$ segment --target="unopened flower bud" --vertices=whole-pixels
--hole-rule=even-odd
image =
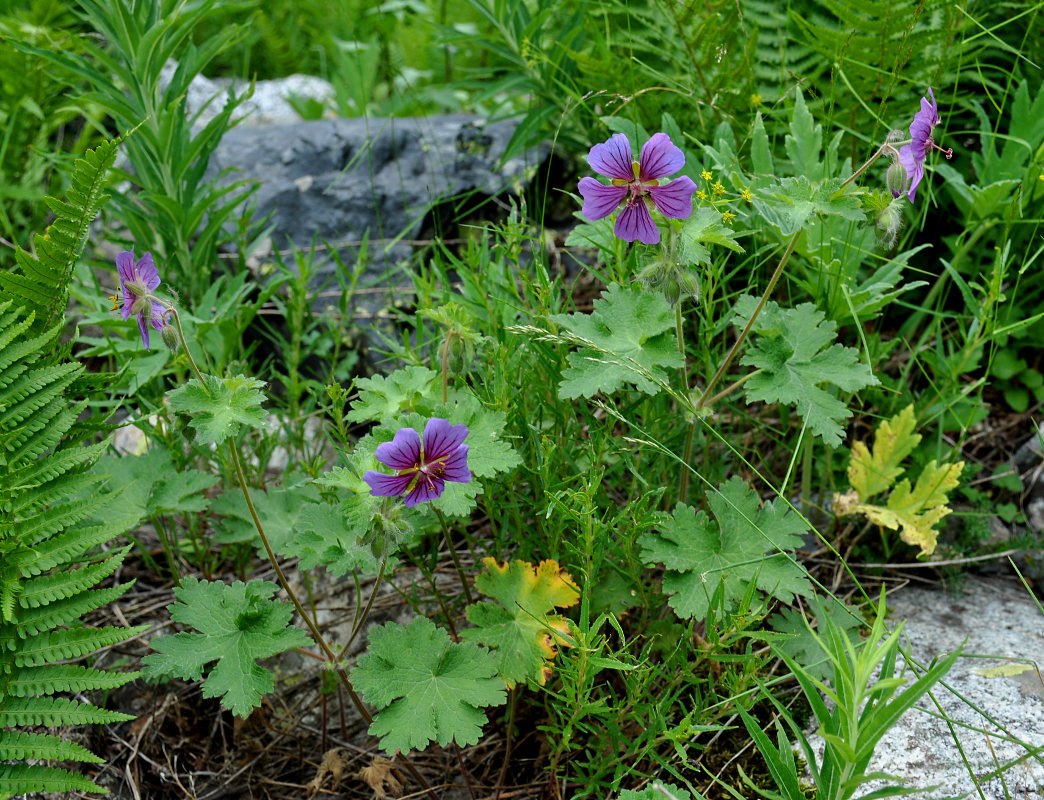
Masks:
[[[879,244],[890,249],[895,243],[903,223],[903,215],[901,203],[893,202],[883,209],[877,216],[875,223]]]
[[[160,331],[162,340],[166,347],[170,350],[172,354],[177,354],[181,344],[179,334],[173,325],[167,324],[162,327]]]
[[[891,164],[886,173],[886,186],[894,198],[898,198],[906,191],[907,185],[907,174],[905,169],[900,161],[896,160]]]

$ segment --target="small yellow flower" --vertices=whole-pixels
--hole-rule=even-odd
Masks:
[[[762,96],[757,93],[753,93],[750,97],[750,102],[753,107],[758,107],[762,104],[763,100]]]
[[[725,188],[722,183],[718,181],[711,187],[713,191],[716,195],[723,195],[725,192]]]
[[[748,202],[752,202],[753,196],[749,188],[744,188],[741,193],[742,199]]]
[[[725,211],[722,216],[722,220],[726,223],[730,223],[736,216],[733,212],[729,211]]]
[[[704,190],[700,189],[701,190],[697,190],[696,195],[699,201],[704,202],[707,200],[707,195]]]
[[[117,289],[115,294],[108,297],[108,298],[112,303],[111,311],[115,311],[119,310],[121,296],[119,290]]]
[[[701,178],[706,181],[710,182],[713,178],[713,174],[705,169],[701,173]]]

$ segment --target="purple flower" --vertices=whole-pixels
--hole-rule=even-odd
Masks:
[[[589,177],[582,178],[577,186],[584,199],[582,213],[590,222],[604,218],[620,206],[625,206],[616,219],[614,231],[616,236],[626,241],[638,240],[646,244],[657,244],[660,239],[660,232],[649,212],[653,206],[666,217],[686,220],[692,213],[692,196],[697,186],[689,177],[683,176],[661,185],[660,180],[681,169],[685,162],[684,154],[664,132],[653,135],[643,147],[639,161],[633,161],[629,139],[622,133],[615,134],[606,141],[591,148],[587,159],[592,168],[611,179],[609,186]]]
[[[405,505],[409,507],[438,498],[444,492],[445,480],[468,483],[472,478],[467,466],[468,445],[461,444],[470,431],[465,425],[452,425],[445,419],[431,418],[425,426],[422,439],[413,428],[403,428],[396,432],[392,441],[379,445],[376,449],[376,459],[397,472],[393,476],[370,470],[362,478],[371,487],[371,496],[390,497],[405,494]]]
[[[168,309],[152,294],[162,283],[150,252],[146,252],[135,264],[133,247],[132,250],[119,253],[116,258],[116,263],[123,296],[123,304],[120,310],[125,321],[133,315],[137,317],[139,328],[144,345],[149,351],[149,324],[159,332],[167,325],[164,312]]]
[[[907,194],[911,204],[915,201],[916,190],[924,175],[924,163],[928,148],[936,147],[931,134],[933,127],[939,123],[938,109],[932,89],[929,88],[930,101],[923,96],[921,100],[921,109],[916,113],[909,129],[912,141],[899,149],[899,162],[905,171],[909,186]],[[944,151],[948,159],[952,154],[952,150]],[[897,198],[900,194],[893,189],[893,195]]]

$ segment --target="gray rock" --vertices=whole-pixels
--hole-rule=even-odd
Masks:
[[[303,119],[290,102],[292,98],[301,99],[313,99],[326,105],[334,98],[335,89],[329,82],[313,76],[292,75],[282,79],[255,81],[253,95],[244,101],[233,114],[233,119],[245,125],[265,125],[297,122]],[[230,87],[236,95],[248,91],[251,83],[241,80],[211,79],[198,74],[189,84],[186,95],[186,112],[198,127],[205,126],[224,108]],[[168,60],[161,72],[161,87],[168,85],[177,67],[177,61]]]
[[[520,192],[550,156],[550,146],[542,146],[501,162],[517,123],[512,121],[490,122],[468,114],[397,119],[332,119],[262,127],[238,127],[227,132],[211,159],[208,178],[228,170],[221,180],[257,179],[260,187],[254,199],[256,220],[267,216],[272,247],[284,250],[291,243],[307,250],[317,236],[318,281],[327,282],[339,268],[325,241],[349,270],[354,268],[365,240],[371,262],[359,285],[381,289],[360,300],[371,312],[397,300],[389,286],[399,268],[412,257],[419,237],[440,234],[457,237],[457,225],[468,209],[479,208],[493,197]],[[504,212],[486,209],[482,212],[486,219]],[[254,255],[268,259],[274,254],[261,252]]]
[[[1037,430],[1035,430],[1024,442],[1015,453],[1014,460],[1014,464],[1019,471],[1023,472],[1039,465],[1044,457],[1044,451],[1042,451],[1041,442]],[[1043,424],[1040,431],[1044,432],[1044,426]]]
[[[921,798],[978,798],[989,800],[1016,797],[1025,800],[1044,797],[1044,754],[1032,750],[1044,747],[1044,682],[1037,668],[1044,664],[1044,617],[1026,591],[1011,583],[993,579],[986,582],[969,576],[957,599],[941,591],[909,587],[888,596],[891,622],[907,621],[905,636],[911,657],[923,664],[964,644],[964,655],[932,693],[939,707],[928,696],[906,713],[879,743],[868,770],[903,776],[911,787],[939,786]],[[857,798],[885,785],[875,781],[860,788]],[[1000,765],[1012,765],[999,777],[987,777]],[[940,711],[953,722],[952,730],[938,715]],[[953,741],[957,735],[961,751]]]

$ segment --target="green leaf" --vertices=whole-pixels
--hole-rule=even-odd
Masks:
[[[782,235],[789,236],[805,229],[815,215],[837,216],[851,221],[862,221],[865,217],[860,198],[859,190],[843,188],[841,178],[827,179],[815,184],[803,175],[795,177],[781,179],[774,186],[770,185],[755,194],[753,201],[755,209],[771,224],[778,228]]]
[[[825,681],[833,677],[834,671],[833,663],[820,638],[814,636],[805,617],[798,609],[786,608],[769,620],[771,628],[790,637],[776,645],[780,651],[790,657],[816,680]],[[853,644],[859,644],[861,623],[842,603],[829,596],[822,598],[814,594],[810,604],[814,610],[820,631],[824,631],[828,624],[835,630],[840,632]]]
[[[824,168],[819,159],[822,147],[822,124],[816,124],[804,101],[802,92],[798,90],[790,126],[790,133],[785,136],[785,149],[797,174],[813,182],[821,180],[824,176]]]
[[[721,214],[712,208],[700,207],[682,224],[680,236],[679,262],[683,264],[710,264],[710,253],[706,245],[715,244],[726,247],[735,252],[744,253],[743,249],[735,240],[733,230],[723,224]]]
[[[493,598],[495,602],[481,602],[468,607],[467,618],[476,627],[461,631],[462,639],[478,642],[492,648],[497,659],[498,671],[510,687],[532,680],[543,685],[551,671],[551,662],[557,652],[557,646],[569,645],[569,628],[567,619],[551,612],[557,607],[570,607],[579,601],[579,593],[570,576],[553,560],[542,561],[537,567],[520,559],[500,566],[494,557],[484,558],[485,570],[476,578],[475,585],[480,592]]]
[[[405,412],[414,410],[419,402],[430,393],[438,374],[431,370],[421,366],[410,366],[395,371],[386,376],[377,376],[357,380],[355,386],[360,394],[345,417],[352,422],[374,421],[383,424],[392,423]]]
[[[656,781],[640,791],[630,790],[623,790],[617,800],[703,800],[699,794],[694,796],[686,789],[672,784]]]
[[[170,452],[162,446],[154,446],[141,456],[102,456],[91,469],[94,474],[110,476],[109,489],[120,491],[118,509],[121,519],[126,514],[129,529],[135,527],[143,520],[159,514],[175,514],[204,511],[211,501],[204,493],[218,482],[218,476],[192,469],[176,471]]]
[[[471,643],[453,643],[446,632],[438,628],[428,618],[418,617],[406,627],[392,623],[371,630],[369,651],[361,657],[351,675],[352,683],[365,700],[379,708],[369,729],[370,734],[380,737],[380,745],[388,753],[426,748],[433,740],[443,747],[453,742],[460,746],[475,744],[487,719],[483,707],[503,704],[506,700],[505,684],[497,676],[496,660],[489,652]]]
[[[354,570],[360,570],[366,573],[375,573],[379,566],[370,547],[345,525],[340,509],[321,503],[310,503],[303,509],[293,533],[292,549],[300,558],[299,567],[307,571],[321,564],[333,575],[340,576]]]
[[[647,534],[640,539],[641,556],[646,565],[662,564],[668,569],[663,579],[663,590],[670,596],[669,603],[680,618],[706,618],[712,597],[721,585],[727,606],[735,606],[752,584],[760,591],[788,603],[797,595],[807,596],[810,591],[807,572],[785,554],[801,544],[801,536],[807,529],[806,524],[781,501],[768,502],[759,508],[759,495],[740,478],[733,477],[707,498],[714,521],[704,512],[680,503],[660,527],[660,532]]]
[[[775,175],[774,163],[761,112],[759,111],[756,115],[752,133],[751,148],[751,162],[755,173],[762,175]]]
[[[203,682],[203,697],[220,697],[223,706],[244,719],[259,704],[263,696],[272,691],[274,684],[271,672],[261,667],[257,661],[296,647],[308,646],[310,640],[303,631],[289,625],[293,606],[269,599],[279,589],[275,584],[263,581],[235,582],[231,585],[186,577],[175,591],[178,602],[168,607],[173,621],[195,628],[200,633],[183,633],[155,638],[150,643],[156,652],[145,657],[146,674],[159,678],[173,676],[189,680],[199,680],[207,664],[217,661]]]
[[[782,309],[773,301],[768,301],[753,327],[757,334],[740,363],[761,370],[743,384],[748,403],[759,401],[792,405],[805,421],[812,432],[822,437],[829,446],[838,446],[842,440],[842,429],[839,423],[852,415],[848,408],[819,384],[831,384],[844,391],[855,391],[878,383],[868,366],[859,362],[857,350],[834,343],[836,324],[825,320],[825,315],[808,302],[791,309]],[[743,296],[737,304],[733,324],[743,327],[753,312],[756,302],[751,296]]]
[[[288,480],[283,485],[271,487],[267,490],[251,489],[251,500],[274,551],[284,555],[295,555],[291,544],[294,532],[298,528],[302,513],[319,499],[318,489],[309,484],[301,484]],[[224,516],[219,525],[216,540],[220,543],[252,542],[258,550],[260,556],[267,557],[243,493],[238,489],[229,489],[212,502],[211,511]]]
[[[582,348],[568,356],[570,367],[564,370],[558,394],[561,399],[590,398],[600,392],[611,393],[630,383],[643,393],[654,395],[660,391],[660,385],[667,377],[662,367],[680,367],[683,363],[674,331],[674,312],[659,293],[644,292],[636,288],[624,288],[614,284],[596,301],[592,314],[553,315],[552,319],[573,335],[572,340]]]
[[[196,440],[202,444],[219,444],[229,437],[238,436],[241,424],[262,429],[265,425],[265,414],[261,406],[265,399],[261,391],[265,384],[260,380],[239,375],[231,378],[220,378],[210,375],[204,375],[204,384],[195,378],[167,393],[167,397],[173,409],[193,415],[188,423],[197,431]]]

